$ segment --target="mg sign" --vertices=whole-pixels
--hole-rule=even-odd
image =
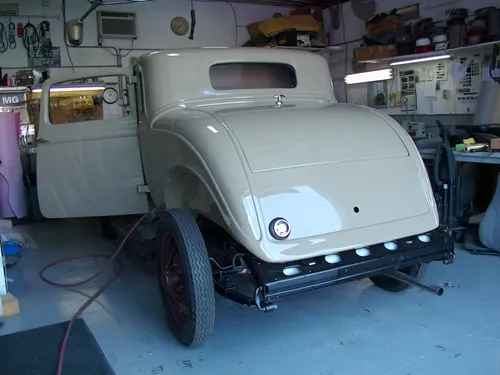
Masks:
[[[2,104],[18,104],[19,102],[19,98],[16,96],[4,96],[6,97],[2,97]]]
[[[4,94],[0,94],[1,101],[1,105],[4,106],[18,106],[19,104],[23,104],[25,100],[24,98],[24,94],[22,93],[8,93]]]

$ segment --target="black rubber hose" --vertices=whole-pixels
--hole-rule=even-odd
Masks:
[[[439,186],[443,186],[443,181],[440,181],[439,174],[441,163],[441,150],[445,153],[448,172],[448,185],[449,192],[448,197],[449,201],[448,206],[448,212],[443,214],[448,214],[448,222],[449,228],[451,231],[455,210],[455,182],[457,174],[456,167],[456,163],[448,135],[441,121],[437,120],[436,122],[440,130],[444,142],[436,150],[434,169],[434,177]]]
[[[433,170],[433,174],[434,180],[437,186],[440,188],[443,186],[443,182],[440,178],[441,157],[441,152],[444,145],[443,143],[439,145],[438,145],[435,152]]]
[[[194,11],[193,7],[190,12],[191,18],[191,25],[189,39],[192,40],[194,39],[194,34],[196,23],[195,9]]]

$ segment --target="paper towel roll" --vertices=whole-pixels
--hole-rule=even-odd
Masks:
[[[19,141],[20,117],[19,113],[5,112],[0,112],[0,217],[9,218],[15,217],[19,218],[27,216],[27,210],[23,182],[23,173],[21,163]]]

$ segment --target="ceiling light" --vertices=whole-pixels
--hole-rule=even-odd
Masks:
[[[369,82],[380,81],[392,79],[392,69],[383,69],[379,70],[361,73],[352,74],[345,76],[345,84],[355,84]]]
[[[83,87],[53,87],[49,90],[52,92],[56,92],[75,91],[88,91],[103,90],[106,88],[103,86],[87,86]],[[42,92],[42,88],[34,88],[36,89],[32,89],[32,92],[36,93],[37,92]]]
[[[410,60],[398,61],[390,63],[391,66],[393,66],[409,64],[422,62],[440,60],[444,59],[448,59],[452,56],[448,54],[449,55],[442,55],[426,57],[413,59]]]

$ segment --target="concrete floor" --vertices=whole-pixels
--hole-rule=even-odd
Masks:
[[[446,289],[443,296],[439,297],[414,289],[397,294],[388,293],[375,287],[367,280],[341,285],[284,300],[276,311],[266,314],[217,298],[216,327],[211,341],[197,349],[189,349],[177,344],[167,329],[155,279],[129,260],[124,259],[125,273],[83,315],[105,354],[118,375],[139,374],[236,374],[246,370],[256,374],[358,375],[362,374],[427,375],[460,374],[491,375],[500,373],[500,325],[498,318],[500,311],[500,258],[476,256],[458,250],[455,264],[448,266],[433,263],[428,272],[427,281],[433,283],[450,283],[460,287]],[[68,320],[78,308],[102,281],[75,290],[59,289],[43,283],[38,277],[39,268],[62,257],[88,253],[111,253],[114,248],[113,243],[100,238],[98,225],[93,221],[73,220],[42,223],[27,227],[40,248],[25,253],[21,261],[8,275],[15,280],[9,287],[21,302],[21,315],[6,319],[0,334],[6,334]],[[48,275],[63,281],[76,281],[96,270],[100,262],[85,261],[60,266]]]

